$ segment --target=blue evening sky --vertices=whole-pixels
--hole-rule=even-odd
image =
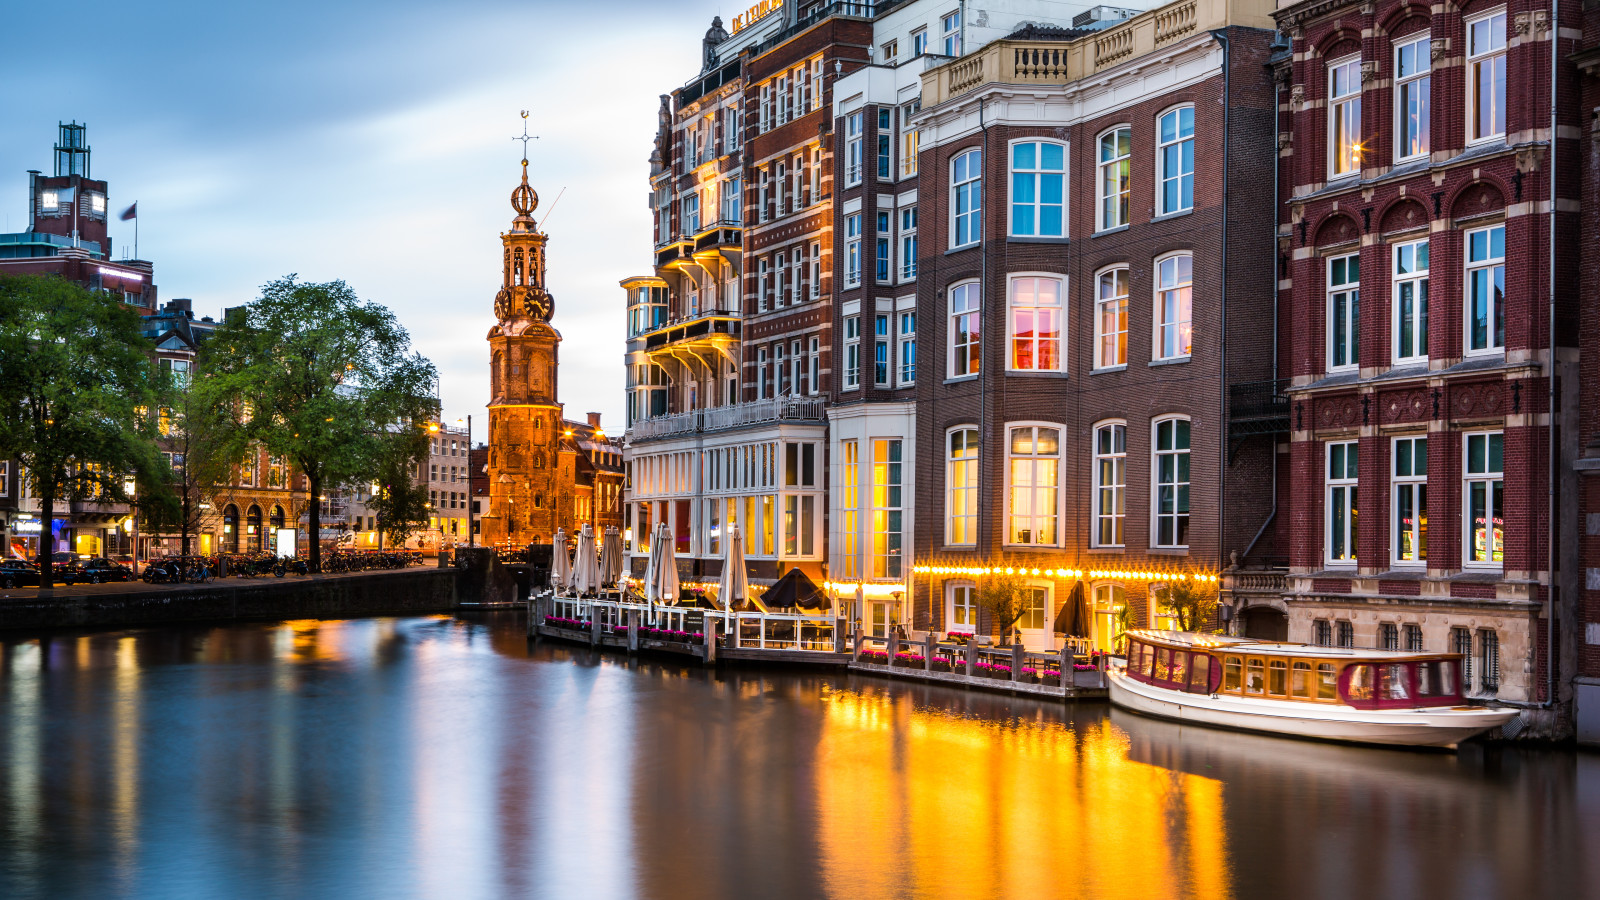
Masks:
[[[193,298],[197,317],[249,301],[268,280],[294,272],[310,280],[344,279],[364,298],[383,302],[398,314],[419,349],[439,366],[446,419],[474,414],[475,437],[483,439],[488,385],[486,335],[500,278],[500,232],[510,226],[509,194],[519,178],[521,109],[531,109],[531,180],[541,197],[540,224],[564,186],[566,191],[550,218],[549,284],[558,304],[554,323],[562,334],[561,397],[571,418],[599,410],[610,429],[622,430],[624,302],[619,279],[651,271],[647,162],[657,122],[658,97],[699,72],[700,37],[723,5],[716,0],[572,2],[278,0],[245,4],[164,0],[142,3],[92,1],[65,5],[35,2],[8,6],[0,73],[0,227],[9,232],[26,228],[26,169],[51,170],[57,120],[87,122],[95,177],[109,180],[113,211],[140,203],[139,255],[154,262],[162,299]],[[116,257],[132,251],[133,222],[113,222]]]

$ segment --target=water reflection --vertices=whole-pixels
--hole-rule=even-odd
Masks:
[[[1585,896],[1600,880],[1587,855],[1600,831],[1600,767],[1593,756],[1471,750],[1458,756],[1341,748],[1195,729],[1108,712],[1102,704],[1072,706],[807,672],[713,671],[526,644],[517,616],[489,615],[471,621],[432,617],[143,630],[0,640],[0,897],[220,896],[547,897],[1268,897]]]

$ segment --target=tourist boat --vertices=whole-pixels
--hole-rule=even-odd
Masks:
[[[1127,633],[1127,660],[1114,660],[1107,676],[1111,702],[1130,711],[1192,723],[1324,740],[1422,747],[1453,747],[1462,741],[1505,724],[1517,714],[1517,710],[1466,705],[1461,695],[1460,654],[1350,649],[1168,631],[1140,630]]]

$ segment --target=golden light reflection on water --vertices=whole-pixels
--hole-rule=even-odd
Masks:
[[[1222,897],[1231,895],[1225,857],[1222,785],[1219,781],[1128,760],[1126,736],[1103,718],[1080,731],[1062,722],[978,719],[935,708],[919,707],[908,693],[828,689],[822,694],[825,710],[817,770],[817,795],[824,798],[818,825],[824,883],[832,896],[1035,896]]]

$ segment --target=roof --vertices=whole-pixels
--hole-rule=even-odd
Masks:
[[[1129,636],[1174,646],[1233,650],[1254,655],[1279,656],[1347,657],[1366,660],[1433,658],[1458,655],[1447,653],[1334,647],[1292,642],[1263,641],[1255,638],[1150,629],[1128,631]]]

